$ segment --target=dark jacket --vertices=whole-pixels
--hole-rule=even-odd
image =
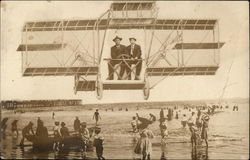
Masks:
[[[70,136],[69,133],[69,131],[67,127],[61,127],[60,131],[63,138]]]
[[[47,138],[48,136],[48,131],[46,127],[42,126],[40,126],[40,128],[38,132],[35,134],[40,138]]]
[[[128,55],[129,56],[126,51],[126,47],[124,45],[120,45],[120,47],[116,47],[116,46],[111,47],[111,58],[114,59],[118,59],[120,55]]]
[[[139,45],[135,44],[134,47],[133,52],[131,56],[134,58],[142,59],[141,58],[141,47]],[[127,46],[127,51],[130,55],[131,53],[131,45]]]

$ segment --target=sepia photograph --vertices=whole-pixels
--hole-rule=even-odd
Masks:
[[[249,154],[249,3],[245,1],[133,1],[59,1],[55,0],[33,1],[18,1],[4,0],[0,2],[1,10],[0,96],[1,114],[0,150],[1,159],[73,159],[96,160],[233,160],[249,160]]]

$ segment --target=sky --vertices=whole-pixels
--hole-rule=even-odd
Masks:
[[[82,99],[82,103],[98,103],[121,102],[132,102],[143,101],[142,90],[132,91],[104,91],[102,100],[97,100],[95,92],[80,92],[74,95],[73,90],[74,77],[22,77],[21,70],[22,62],[20,52],[15,51],[21,42],[21,29],[26,21],[40,20],[77,19],[94,19],[98,17],[108,9],[111,3],[110,1],[100,2],[96,1],[92,2],[76,1],[66,2],[54,1],[56,2],[38,1],[19,1],[8,1],[1,5],[1,100],[14,99]],[[249,33],[249,26],[248,3],[241,1],[238,2],[234,1],[215,2],[203,1],[188,2],[188,1],[179,2],[169,1],[171,2],[158,1],[157,6],[159,9],[158,17],[164,19],[172,18],[219,19],[220,35],[220,41],[225,43],[220,52],[220,67],[215,76],[196,76],[168,77],[151,90],[149,101],[195,100],[204,99],[214,99],[219,98],[228,78],[228,84],[233,84],[227,87],[223,96],[225,98],[232,98],[236,97],[249,98],[249,41],[248,37]],[[158,80],[152,79],[149,83],[153,84]],[[109,48],[111,43],[106,43],[105,48]],[[113,34],[109,33],[108,37],[112,38]],[[230,72],[229,71],[231,64],[232,66]],[[119,33],[124,34],[121,30]]]

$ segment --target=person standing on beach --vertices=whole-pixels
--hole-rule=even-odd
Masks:
[[[39,118],[41,117],[38,117],[37,121],[37,125],[36,134],[40,132],[41,130],[43,121]]]
[[[133,130],[133,133],[136,133],[137,131],[137,127],[138,121],[134,115],[132,119],[134,120],[131,121],[131,125]]]
[[[166,160],[167,144],[168,133],[167,126],[167,120],[168,119],[164,118],[164,123],[163,121],[160,125],[161,137],[161,152],[162,150],[161,156],[161,160]]]
[[[164,118],[162,123],[160,123],[160,131],[161,131],[161,136],[162,136],[162,139],[165,135],[168,135],[168,132],[166,132],[167,131],[167,118]],[[166,134],[167,133],[167,134]]]
[[[206,143],[206,146],[208,146],[208,133],[207,135],[208,129],[208,125],[209,119],[210,119],[208,115],[204,114],[206,115],[202,116],[202,126],[201,135],[201,139],[204,139]]]
[[[152,123],[156,121],[156,116],[150,113],[149,116],[150,114],[150,118],[149,119],[151,122]]]
[[[169,121],[172,120],[172,111],[170,107],[168,110],[168,115],[167,116]]]
[[[18,120],[14,120],[11,124],[12,128],[11,129],[12,133],[16,132],[17,138],[19,135],[17,125]]]
[[[200,115],[199,112],[198,112],[196,120],[196,125],[199,131],[201,131],[202,125],[201,113]]]
[[[148,124],[143,123],[138,126],[140,135],[140,139],[138,141],[134,150],[135,153],[138,154],[142,155],[142,159],[145,160],[150,160],[150,156],[152,155],[152,146],[151,139],[154,138],[153,132],[149,129],[148,128]]]
[[[176,119],[180,118],[178,116],[178,111],[176,111],[175,119]]]
[[[187,122],[189,126],[191,125],[195,125],[196,120],[195,116],[195,112],[192,112],[191,116],[189,117]]]
[[[95,119],[96,123],[97,126],[99,119],[101,120],[100,114],[99,113],[97,108],[96,111],[93,116],[93,119]]]
[[[87,123],[86,122],[82,122],[80,125],[79,134],[81,138],[82,142],[82,151],[86,153],[87,147],[87,146],[89,143],[90,135],[89,131],[87,127]]]
[[[160,122],[161,124],[164,120],[164,112],[163,108],[161,108],[160,113]]]
[[[66,138],[66,137],[70,136],[68,128],[66,126],[65,122],[61,122],[61,126],[60,131],[62,138]]]
[[[80,129],[81,122],[80,121],[78,117],[77,116],[74,122],[74,130],[77,131]]]
[[[101,128],[95,128],[94,133],[95,133],[94,138],[93,146],[95,147],[96,153],[98,160],[105,160],[105,158],[103,156],[103,149],[104,151],[103,145],[104,137],[100,134],[101,132]]]
[[[24,141],[26,137],[26,136],[30,134],[31,131],[32,135],[34,135],[33,127],[33,123],[31,122],[29,122],[29,124],[23,128],[22,133],[22,138],[20,144],[20,146],[24,146]]]
[[[197,140],[197,136],[196,135],[198,134],[196,134],[198,130],[197,126],[196,128],[195,125],[196,123],[195,112],[192,112],[192,113],[187,122],[189,127],[189,129],[191,133],[191,142],[192,146],[195,145],[196,146],[197,142],[196,144]]]
[[[55,117],[55,113],[53,111],[52,115],[52,119],[56,118]]]
[[[53,129],[54,138],[53,149],[55,151],[59,151],[61,138],[60,129],[59,125],[60,123],[59,122],[55,122],[55,125]]]
[[[38,131],[37,130],[36,135],[40,142],[43,143],[47,141],[48,139],[48,131],[46,127],[45,127],[43,122],[41,121],[39,125],[40,125],[40,127]]]
[[[182,121],[181,119],[181,123],[183,127],[184,128],[185,128],[187,123],[187,119],[186,114],[183,114]]]

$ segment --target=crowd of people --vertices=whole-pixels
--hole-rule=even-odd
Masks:
[[[99,123],[101,119],[98,109],[93,113],[93,118],[95,122],[95,126],[92,128],[88,128],[86,122],[81,122],[78,116],[74,119],[73,127],[74,131],[70,131],[65,122],[54,121],[53,130],[53,135],[49,135],[47,127],[44,124],[40,117],[38,117],[36,131],[33,130],[34,124],[30,121],[22,130],[22,138],[19,146],[24,146],[24,142],[28,135],[35,135],[40,141],[46,140],[49,136],[53,136],[53,150],[58,151],[62,149],[68,137],[77,135],[81,139],[81,143],[80,147],[82,152],[86,152],[88,144],[92,141],[95,148],[98,159],[104,159],[103,154],[103,147],[104,137],[101,133],[101,129]],[[215,106],[209,107],[184,107],[183,110],[188,112],[180,112],[180,109],[176,106],[167,108],[166,110],[162,108],[159,113],[159,127],[161,139],[161,145],[166,147],[169,133],[168,130],[168,121],[171,121],[173,119],[180,119],[180,126],[184,128],[188,127],[190,134],[190,141],[193,147],[200,145],[202,141],[205,141],[207,147],[208,145],[208,131],[210,115],[214,114],[216,109],[221,107]],[[151,140],[155,137],[152,131],[149,126],[158,122],[157,118],[154,114],[150,113],[148,118],[145,118],[136,113],[136,115],[132,117],[131,125],[132,127],[132,131],[140,137],[137,141],[134,149],[134,153],[141,155],[143,160],[147,159],[149,160],[152,154],[152,145]],[[11,131],[18,136],[18,131],[17,126],[18,120],[14,120],[11,124]],[[53,111],[52,117],[54,120],[55,114]],[[2,122],[9,120],[6,117]],[[1,127],[5,129],[7,126],[2,125]],[[164,111],[167,110],[167,114],[165,115]],[[234,106],[233,110],[235,110],[236,107]],[[127,107],[125,111],[128,111]],[[162,156],[164,158],[164,152]]]
[[[201,144],[203,140],[205,143],[207,147],[208,145],[208,135],[207,133],[208,131],[210,115],[215,112],[215,107],[210,108],[206,111],[205,112],[203,108],[196,108],[196,112],[191,110],[191,109],[187,107],[183,110],[187,110],[191,113],[189,117],[185,114],[182,115],[181,123],[180,125],[184,128],[188,127],[188,128],[190,132],[190,139],[192,146],[193,147],[197,147],[196,146]],[[150,160],[150,156],[152,153],[152,146],[151,139],[155,137],[154,136],[153,132],[149,129],[149,125],[150,125],[156,122],[156,116],[150,113],[148,118],[146,118],[140,117],[137,112],[135,117],[134,115],[131,122],[132,129],[134,133],[139,133],[140,137],[135,147],[134,152],[141,155],[143,160],[147,159]],[[167,111],[168,112],[166,116],[164,115],[164,111],[165,110],[161,109],[159,115],[160,119],[159,120],[159,124],[161,139],[161,144],[163,148],[166,147],[167,143],[168,133],[168,121],[170,121],[174,118],[179,120],[179,116],[178,111],[175,112],[175,117],[174,114],[174,110],[179,110],[177,106],[173,108],[168,108]],[[162,157],[165,157],[164,152],[162,152]],[[203,110],[203,111],[202,113],[201,110]]]
[[[100,119],[100,115],[97,109],[93,115],[93,119],[95,120],[95,126],[91,128],[90,127],[91,131],[87,127],[87,123],[85,122],[81,122],[79,118],[77,117],[75,118],[73,126],[74,130],[75,131],[69,131],[69,129],[66,125],[66,123],[62,121],[63,122],[55,121],[54,123],[53,130],[53,134],[49,135],[48,131],[40,117],[38,117],[36,130],[34,133],[34,123],[30,121],[22,130],[22,138],[20,142],[20,147],[24,147],[25,145],[24,146],[25,139],[28,139],[28,136],[35,136],[37,140],[38,140],[42,143],[47,141],[49,136],[53,136],[53,150],[56,152],[63,149],[66,144],[69,137],[76,136],[80,138],[80,148],[83,153],[87,153],[87,146],[90,145],[90,140],[95,148],[97,157],[102,160],[106,158],[103,157],[103,144],[104,138],[101,133],[101,129],[98,124],[98,122]],[[16,132],[18,137],[17,123],[17,119],[12,122],[12,132]]]

